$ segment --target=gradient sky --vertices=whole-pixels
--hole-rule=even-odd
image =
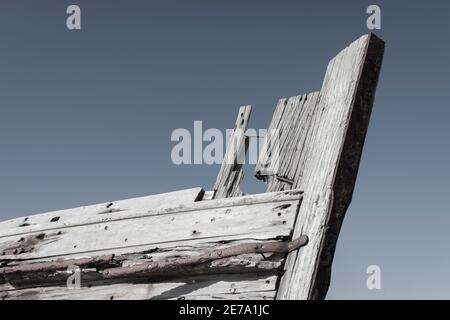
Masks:
[[[192,129],[194,120],[202,120],[204,128],[232,128],[239,105],[253,104],[251,128],[266,128],[278,99],[320,89],[327,63],[338,51],[367,31],[365,10],[371,4],[379,4],[382,10],[382,30],[375,32],[386,41],[386,54],[352,204],[347,214],[338,244],[328,299],[450,298],[450,201],[450,127],[450,61],[450,1],[286,1],[236,0],[218,1],[196,0],[174,1],[1,0],[0,9],[0,220],[41,212],[198,186],[210,189],[219,170],[218,166],[174,166],[170,159],[172,131],[177,128]],[[82,31],[67,31],[65,9],[70,4],[78,4],[82,10]],[[373,264],[380,265],[382,272],[382,289],[371,291],[366,288],[366,267]],[[262,183],[248,176],[243,188],[249,193],[264,190]]]

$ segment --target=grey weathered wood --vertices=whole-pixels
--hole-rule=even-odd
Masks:
[[[99,223],[101,222],[128,219],[132,219],[175,208],[182,206],[189,206],[202,199],[204,192],[203,188],[194,188],[190,189],[142,197],[104,203],[62,210],[27,216],[6,221],[0,222],[0,243],[2,238],[13,235],[17,235],[40,231],[57,230],[67,227]]]
[[[297,213],[298,205],[302,195],[298,190],[289,192],[204,201],[159,210],[146,215],[141,214],[137,217],[120,219],[120,212],[115,213],[115,220],[106,219],[95,223],[69,225],[45,230],[32,230],[28,233],[0,237],[0,261],[34,259],[67,255],[77,256],[84,255],[91,255],[95,252],[99,255],[107,254],[111,252],[118,254],[129,253],[141,247],[148,249],[168,245],[187,243],[192,240],[200,242],[207,239],[212,242],[230,238],[234,240],[248,238],[260,239],[265,238],[269,235],[288,236],[292,229]]]
[[[330,282],[331,266],[337,239],[346,210],[351,200],[360,158],[369,120],[384,49],[384,42],[371,33],[362,37],[341,52],[329,63],[325,78],[315,106],[311,105],[307,117],[298,116],[297,124],[304,133],[298,135],[290,133],[286,142],[296,147],[299,152],[287,151],[281,155],[291,162],[282,161],[281,166],[282,174],[287,174],[293,181],[291,188],[301,188],[305,194],[294,231],[294,237],[304,233],[309,235],[310,241],[307,247],[289,254],[285,266],[285,272],[281,280],[277,295],[277,299],[320,299],[325,297]],[[268,187],[272,191],[285,187],[278,183]]]
[[[17,227],[16,222],[8,224],[12,229],[3,228],[0,238],[0,276],[3,280],[0,284],[0,295],[8,299],[35,298],[80,298],[74,291],[65,289],[64,284],[70,274],[60,268],[80,262],[83,282],[89,282],[94,287],[102,287],[101,292],[112,293],[106,287],[134,285],[138,288],[142,287],[150,274],[128,274],[121,277],[105,277],[114,268],[133,268],[166,260],[170,266],[176,260],[191,261],[203,260],[204,252],[224,252],[223,257],[186,268],[178,268],[173,272],[166,270],[151,273],[153,287],[168,288],[158,282],[174,278],[188,278],[193,276],[208,275],[213,289],[217,281],[228,274],[248,274],[244,278],[259,274],[263,277],[271,276],[277,278],[286,255],[275,253],[259,254],[260,250],[267,251],[265,242],[290,239],[303,192],[296,190],[290,191],[252,195],[241,197],[188,202],[181,204],[160,206],[153,210],[143,205],[136,210],[129,208],[132,212],[125,210],[98,214],[106,217],[113,213],[114,219],[94,219],[91,210],[84,220],[71,220],[63,215],[66,224],[57,226],[55,222],[34,224],[26,227]],[[240,293],[217,292],[213,297],[222,298],[274,298],[275,287],[265,290],[260,290],[257,279],[245,281],[248,292]],[[162,288],[159,294],[152,293],[149,297],[162,298],[176,298],[178,293],[176,286],[166,292]],[[48,221],[49,214],[44,214],[37,217],[29,217],[30,221]],[[235,252],[234,248],[261,248],[253,252]],[[90,299],[98,298],[98,290],[87,290]],[[204,291],[190,298],[208,298]],[[140,297],[132,293],[127,293],[122,298]],[[20,230],[20,234],[10,235],[12,231]],[[98,256],[108,257],[99,262]],[[79,210],[85,215],[84,207],[71,212]],[[225,254],[231,250],[237,255]]]
[[[131,265],[121,266],[121,259],[110,255],[89,258],[71,259],[59,259],[49,262],[34,262],[0,268],[0,274],[3,274],[6,281],[14,285],[25,286],[32,284],[43,287],[45,284],[58,283],[64,284],[67,279],[67,268],[74,265],[78,267],[84,275],[84,279],[87,275],[91,280],[120,279],[128,280],[143,277],[155,279],[156,277],[164,279],[203,274],[254,272],[275,272],[281,265],[275,260],[268,259],[267,257],[252,266],[251,261],[245,258],[254,258],[256,254],[275,254],[288,253],[298,249],[307,243],[307,237],[303,236],[292,241],[279,241],[251,242],[217,248],[203,252],[199,255],[183,256],[175,256],[168,258],[144,262],[137,262]]]
[[[182,257],[176,259],[150,262],[135,265],[126,267],[114,267],[105,269],[102,274],[105,279],[112,278],[121,278],[139,275],[151,276],[156,273],[160,273],[165,274],[166,272],[175,271],[177,272],[184,269],[191,269],[193,266],[200,265],[214,261],[244,254],[257,253],[261,254],[270,253],[289,253],[306,245],[308,239],[305,235],[293,240],[285,242],[281,241],[274,241],[259,243],[246,243],[224,248],[211,250],[196,256]]]
[[[294,189],[294,182],[298,180],[300,174],[296,171],[303,167],[305,156],[313,146],[308,142],[312,135],[310,134],[311,124],[319,96],[318,92],[297,96],[287,99],[281,99],[278,103],[273,117],[269,127],[267,136],[257,164],[255,168],[255,174],[257,178],[263,180],[267,185],[267,192]]]
[[[2,238],[14,235],[23,235],[40,231],[42,232],[54,230],[60,230],[69,227],[88,225],[104,222],[132,219],[154,215],[160,215],[210,209],[225,208],[242,205],[267,203],[271,202],[295,200],[301,199],[302,195],[302,191],[298,190],[268,194],[261,194],[249,195],[244,197],[225,199],[216,199],[213,201],[195,201],[202,198],[204,191],[200,188],[191,189],[146,197],[117,201],[111,207],[111,202],[103,204],[89,206],[70,209],[35,215],[24,218],[15,219],[2,222],[0,229],[0,243]],[[58,222],[50,222],[53,217],[59,217]],[[25,226],[21,225],[25,219],[28,224]],[[156,206],[154,199],[160,204]],[[106,207],[108,211],[104,210]]]
[[[163,210],[161,214],[154,214],[130,219],[108,220],[90,224],[68,226],[50,230],[4,237],[0,238],[0,260],[15,259],[32,259],[53,256],[82,254],[122,248],[127,248],[131,251],[137,246],[146,245],[150,247],[157,247],[162,244],[173,243],[180,243],[190,240],[208,239],[212,240],[235,235],[235,239],[244,238],[252,234],[262,234],[274,232],[281,236],[288,236],[292,229],[297,213],[298,200],[279,202],[272,202],[249,204],[243,196],[240,201],[246,204],[227,207],[214,207],[210,209],[202,209],[204,205],[198,202],[192,204],[192,210],[186,211],[169,211]],[[213,199],[208,204],[213,205]]]
[[[234,197],[240,194],[239,184],[243,176],[241,168],[246,147],[244,134],[250,113],[250,107],[241,108],[233,135],[213,191],[206,193],[200,188],[179,192],[49,213],[0,223],[0,298],[5,299],[112,299],[210,299],[272,299],[276,295],[278,299],[313,299],[324,298],[328,287],[335,246],[345,212],[351,199],[383,55],[384,42],[372,34],[362,37],[341,52],[330,62],[320,91],[279,101],[269,128],[266,144],[256,168],[257,177],[265,181],[269,193],[243,197]],[[228,247],[243,244],[261,245],[264,241],[295,239],[304,233],[309,239],[308,245],[289,254],[286,261],[283,254],[242,253],[236,256],[213,260],[171,273],[157,274],[153,273],[151,279],[138,278],[133,274],[106,280],[102,273],[107,268],[130,268],[153,265],[154,261],[168,261],[168,266],[175,260],[194,261],[206,251],[224,250]],[[69,290],[63,286],[68,273],[55,269],[74,261],[75,258],[86,263],[82,271],[83,289]],[[40,266],[52,264],[51,281],[43,282]],[[107,263],[89,264],[95,256],[111,256],[115,258]],[[279,275],[284,262],[284,272],[280,282]],[[305,190],[304,200],[299,190]],[[27,270],[32,271],[10,272],[6,271]]]
[[[214,190],[214,194],[213,198],[224,198],[236,196],[241,193],[239,186],[243,176],[242,166],[244,162],[247,148],[245,133],[249,120],[251,112],[251,106],[244,106],[239,109],[238,117],[236,121],[234,130],[231,135],[223,161],[213,189]]]
[[[204,195],[203,196],[202,201],[208,200],[212,200],[214,196],[214,191],[212,190],[208,191],[205,191]]]
[[[111,255],[106,255],[100,256],[86,258],[72,259],[58,259],[51,262],[33,262],[26,264],[15,265],[13,266],[0,267],[0,274],[6,275],[14,274],[18,274],[38,272],[49,272],[61,270],[64,270],[71,266],[75,265],[81,268],[85,267],[89,267],[105,265],[111,264],[115,256]]]
[[[82,283],[82,287],[78,289],[69,289],[65,286],[42,287],[27,289],[16,289],[0,292],[0,300],[39,300],[70,299],[83,300],[87,299],[104,300],[115,300],[178,299],[183,298],[188,300],[205,299],[250,299],[261,300],[265,299],[269,300],[274,298],[277,278],[275,275],[233,274],[232,275],[187,277],[180,280],[172,280],[163,282],[137,283],[104,283],[99,285],[89,282]]]

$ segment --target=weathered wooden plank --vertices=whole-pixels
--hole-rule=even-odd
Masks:
[[[107,265],[113,262],[114,256],[112,255],[107,255],[103,256],[97,256],[88,258],[70,259],[58,259],[51,262],[35,262],[31,263],[12,266],[0,267],[0,274],[6,276],[12,274],[18,274],[40,272],[49,272],[61,270],[65,270],[69,267],[75,265],[81,268],[88,267]]]
[[[242,205],[266,203],[301,199],[303,191],[297,190],[291,190],[287,192],[270,193],[250,195],[236,198],[224,199],[217,199],[205,201],[188,201],[184,202],[181,198],[173,201],[171,196],[167,201],[162,201],[163,195],[150,196],[151,198],[155,197],[162,204],[153,206],[152,202],[146,203],[145,197],[141,198],[144,203],[133,207],[134,203],[121,207],[129,209],[119,209],[108,212],[98,211],[92,210],[88,216],[82,216],[86,207],[63,210],[67,214],[59,215],[58,223],[53,222],[47,223],[52,219],[49,217],[55,217],[54,212],[40,214],[28,217],[27,221],[34,222],[27,225],[21,225],[23,219],[15,219],[2,222],[4,224],[0,232],[0,239],[6,237],[14,235],[25,235],[34,232],[43,231],[58,230],[68,227],[88,225],[102,222],[132,219],[153,215],[160,215],[201,210],[206,210],[218,208],[225,208]],[[93,209],[97,207],[110,207],[108,203],[99,205],[89,206]],[[201,197],[204,193],[203,189],[198,188],[199,194],[196,199],[202,199]],[[178,192],[174,192],[172,196],[176,198]],[[134,199],[120,201],[128,202],[132,202]],[[99,221],[98,215],[102,216]]]
[[[261,254],[272,253],[289,253],[302,247],[307,243],[308,239],[305,235],[291,241],[271,241],[258,244],[252,243],[245,243],[220,249],[215,249],[195,256],[181,257],[176,259],[150,262],[124,267],[114,267],[105,269],[102,273],[104,279],[122,278],[127,277],[141,275],[149,276],[160,273],[164,274],[171,271],[179,272],[185,268],[190,269],[194,266],[212,262],[214,261],[244,254],[257,253]],[[16,272],[16,268],[4,268],[13,272]]]
[[[129,218],[133,218],[176,207],[190,205],[199,200],[201,200],[204,192],[202,188],[194,188],[190,189],[160,194],[105,203],[39,214],[29,216],[0,222],[0,238],[7,236],[23,234],[33,232],[58,229],[65,227],[78,225],[93,224],[105,221],[111,221]]]
[[[189,277],[182,280],[161,282],[157,283],[140,283],[98,284],[94,282],[82,282],[82,287],[78,289],[69,289],[65,286],[53,287],[45,287],[5,291],[0,293],[0,300],[47,300],[51,299],[96,300],[132,300],[163,299],[185,299],[189,300],[200,299],[274,299],[275,293],[277,275],[234,274],[232,275]]]
[[[325,297],[329,285],[331,268],[336,242],[345,213],[351,199],[365,136],[367,129],[384,50],[384,42],[372,34],[362,37],[338,54],[329,64],[318,100],[311,118],[302,120],[298,125],[308,127],[306,140],[293,141],[299,143],[301,152],[294,157],[296,162],[287,166],[289,173],[295,172],[292,186],[306,191],[295,226],[294,237],[304,233],[308,235],[310,239],[308,246],[296,252],[289,254],[285,266],[285,272],[281,280],[277,295],[277,299],[320,299]]]
[[[141,261],[121,267],[121,257],[115,257],[111,255],[97,257],[74,259],[59,259],[48,262],[35,262],[0,268],[0,272],[9,283],[15,286],[45,286],[56,283],[65,283],[70,275],[67,270],[68,267],[77,266],[83,274],[83,279],[87,277],[91,280],[119,279],[128,280],[142,277],[166,279],[178,277],[205,274],[236,273],[249,272],[273,272],[280,267],[278,254],[287,253],[298,249],[307,243],[307,237],[303,236],[292,241],[285,241],[251,242],[217,248],[203,252],[197,255],[185,256],[173,256],[169,258],[146,261]],[[264,259],[259,258],[256,254],[260,254]],[[270,255],[276,257],[271,260]],[[269,253],[269,257],[264,256]]]
[[[214,196],[214,191],[212,190],[208,191],[205,191],[204,195],[203,196],[202,201],[208,200],[212,200]]]
[[[56,256],[48,256],[31,259],[18,255],[14,256],[13,259],[5,259],[4,256],[0,256],[0,266],[13,266],[41,262],[52,262],[58,259],[77,259],[90,258],[98,256],[114,255],[116,260],[121,262],[123,266],[144,262],[155,261],[165,259],[171,259],[175,257],[184,257],[196,255],[208,250],[220,249],[230,245],[252,242],[256,244],[267,241],[291,239],[290,237],[279,235],[279,231],[276,230],[267,232],[248,234],[223,236],[203,239],[203,238],[174,242],[168,242],[156,244],[148,244],[131,247],[125,247],[87,252],[73,253]],[[248,258],[240,256],[239,261],[250,260],[253,262],[247,267],[266,261],[268,256],[272,260],[271,255],[251,255]],[[283,261],[282,257],[278,257],[279,262]]]
[[[67,227],[58,231],[53,231],[42,233],[34,233],[23,236],[14,236],[1,238],[0,251],[4,259],[19,257],[30,259],[42,257],[84,253],[95,251],[127,247],[131,249],[135,246],[144,245],[152,245],[157,246],[162,243],[173,242],[182,242],[187,240],[215,238],[233,235],[246,235],[276,231],[279,236],[289,236],[295,220],[297,203],[293,202],[280,202],[273,204],[260,204],[189,212],[185,212],[168,215],[149,216],[136,219],[113,221],[81,226]],[[283,206],[289,206],[285,210]]]
[[[194,265],[178,268],[173,268],[165,270],[150,270],[140,269],[135,273],[131,272],[119,273],[123,270],[131,270],[143,265],[142,263],[136,264],[131,267],[109,267],[106,265],[91,266],[81,267],[76,264],[71,265],[70,268],[79,268],[78,271],[83,282],[99,282],[111,284],[122,283],[137,283],[151,279],[152,282],[167,281],[171,279],[183,279],[195,276],[212,275],[235,274],[249,273],[258,274],[270,274],[279,273],[282,269],[282,264],[286,255],[278,254],[247,254],[212,261]],[[6,291],[14,289],[22,289],[40,287],[58,286],[65,285],[68,280],[73,274],[69,268],[58,270],[39,270],[32,272],[21,272],[4,274],[5,282],[8,286],[0,285],[0,291]],[[111,275],[107,272],[117,270],[119,271]],[[112,261],[116,263],[121,263],[113,259]]]
[[[118,268],[119,271],[125,269],[119,264],[129,261],[121,261],[115,258],[108,263],[104,264],[80,266],[76,263],[65,269],[57,270],[37,270],[33,272],[13,272],[4,275],[5,281],[0,284],[0,292],[18,289],[23,289],[41,287],[61,286],[66,284],[68,280],[73,274],[72,269],[77,267],[82,282],[111,284],[124,283],[138,283],[151,280],[153,282],[167,281],[172,279],[178,281],[194,276],[215,275],[218,277],[225,274],[241,274],[245,273],[260,274],[278,274],[282,270],[285,254],[280,253],[266,254],[247,254],[224,258],[186,267],[157,271],[148,273],[144,270],[136,274],[130,273],[119,275],[115,274],[113,277],[105,276],[105,272],[113,268]],[[130,264],[134,267],[142,265],[142,261]],[[181,257],[171,257],[170,262]],[[112,266],[115,262],[116,266]]]
[[[258,158],[258,161],[255,167],[255,176],[259,179],[266,181],[265,177],[271,176],[276,169],[274,163],[270,161],[271,156],[273,152],[278,152],[279,144],[279,134],[278,127],[283,115],[286,103],[285,99],[281,99],[278,103],[276,107],[264,141],[262,149]]]
[[[103,273],[105,269],[115,265],[125,267],[140,265],[155,261],[172,261],[176,259],[193,257],[208,250],[226,250],[231,246],[247,245],[252,241],[257,249],[265,240],[286,239],[290,237],[302,195],[300,190],[291,191],[234,198],[200,201],[186,205],[160,209],[147,216],[141,214],[137,217],[88,224],[70,225],[44,232],[40,231],[14,236],[5,236],[0,238],[0,246],[11,245],[0,258],[0,263],[8,265],[2,271],[8,282],[1,285],[1,290],[9,291],[0,295],[10,299],[44,299],[69,298],[80,299],[78,295],[68,297],[66,288],[61,294],[61,287],[55,287],[55,283],[64,284],[70,274],[61,269],[47,274],[35,263],[49,261],[51,268],[74,263],[74,259],[82,257],[87,269],[82,269],[83,282],[97,283],[102,281],[105,292],[113,296],[107,288],[139,282],[134,274],[120,278],[120,283],[116,283],[116,277],[105,282]],[[248,253],[216,260],[174,273],[152,274],[152,279],[160,281],[164,279],[179,278],[183,279],[206,274],[211,275],[210,281],[215,282],[227,275],[249,273],[246,277],[257,274],[278,273],[286,255],[280,254],[254,254]],[[248,292],[217,292],[212,294],[206,291],[189,294],[187,298],[192,299],[220,298],[225,299],[272,299],[275,295],[275,288],[261,290],[255,286],[256,280],[248,280]],[[115,254],[114,260],[98,266],[89,264],[89,257],[102,254]],[[170,299],[179,297],[163,292],[150,296],[155,298]],[[133,293],[127,293],[123,298],[145,298]],[[124,245],[120,240],[127,235],[129,244]],[[189,236],[176,237],[185,231],[189,231]],[[81,241],[75,249],[70,241]],[[97,293],[82,297],[98,298]],[[7,255],[13,248],[18,251],[12,255]],[[133,238],[138,235],[138,244],[133,243]],[[173,288],[168,292],[177,292],[179,286]],[[163,227],[175,224],[175,229]],[[14,272],[15,268],[22,271],[18,273]],[[236,217],[243,219],[236,222]],[[56,260],[64,258],[69,260]],[[147,243],[148,239],[154,239]]]
[[[244,106],[239,109],[238,117],[236,121],[234,130],[231,135],[223,161],[222,165],[213,188],[214,192],[213,198],[224,198],[237,196],[241,193],[239,186],[243,176],[242,165],[244,164],[247,147],[245,133],[249,120],[251,112],[251,106]]]
[[[255,169],[255,174],[257,178],[263,180],[267,185],[267,192],[293,189],[296,178],[296,169],[302,167],[302,160],[300,156],[307,153],[307,148],[314,147],[307,143],[310,136],[310,123],[316,107],[319,95],[318,91],[313,93],[307,94],[286,99],[281,99],[278,104],[273,118],[269,126],[268,133],[259,159]]]
[[[33,231],[31,233],[0,237],[0,260],[33,259],[66,255],[70,256],[91,255],[96,252],[100,255],[110,250],[117,254],[135,252],[136,248],[142,246],[155,248],[165,244],[180,245],[189,240],[197,241],[206,240],[217,242],[227,238],[238,239],[252,238],[256,234],[260,234],[265,237],[273,235],[280,237],[286,237],[290,235],[296,216],[301,193],[297,191],[291,191],[282,193],[257,196],[240,197],[235,199],[226,199],[195,202],[189,206],[183,206],[162,211],[158,214],[154,214],[130,219],[108,220],[91,224],[67,226],[47,231]],[[294,199],[281,201],[281,199]],[[273,201],[278,196],[277,201]]]

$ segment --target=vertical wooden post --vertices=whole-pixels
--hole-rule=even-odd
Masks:
[[[305,193],[295,226],[293,238],[305,233],[309,238],[309,244],[301,249],[288,255],[277,295],[277,299],[325,299],[330,281],[331,268],[336,244],[343,218],[351,200],[362,150],[369,121],[384,51],[384,42],[373,34],[369,34],[362,37],[343,50],[329,63],[323,84],[313,113],[306,123],[297,124],[308,126],[307,139],[299,139],[297,149],[302,150],[300,165],[294,172],[292,188],[302,189]],[[299,166],[298,162],[290,166]]]
[[[224,198],[236,196],[240,194],[240,190],[239,186],[243,176],[242,165],[244,162],[247,148],[245,135],[251,112],[251,106],[242,106],[239,111],[234,130],[229,140],[229,144],[226,151],[222,165],[213,188],[214,192],[213,198]]]

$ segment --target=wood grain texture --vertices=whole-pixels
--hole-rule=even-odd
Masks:
[[[31,233],[0,237],[0,261],[34,259],[67,255],[75,256],[108,254],[105,252],[124,253],[132,252],[138,247],[146,246],[148,250],[163,245],[181,245],[187,241],[193,240],[198,241],[205,240],[217,242],[230,237],[234,240],[257,237],[258,233],[262,237],[275,234],[280,237],[289,236],[296,218],[301,193],[295,191],[284,193],[284,198],[290,200],[280,201],[283,197],[276,199],[277,194],[267,194],[262,197],[254,196],[195,202],[190,205],[166,209],[147,215],[140,215],[134,218],[107,220],[90,224],[65,226],[57,229],[33,231]]]
[[[48,262],[33,262],[0,268],[0,272],[6,281],[15,286],[30,286],[34,285],[42,286],[54,283],[65,283],[69,275],[68,267],[77,266],[85,279],[87,275],[91,280],[122,279],[127,282],[131,279],[146,277],[165,279],[172,278],[177,278],[182,275],[189,276],[202,274],[254,272],[275,272],[280,266],[277,260],[269,259],[265,254],[271,254],[275,255],[283,253],[289,253],[307,244],[307,239],[306,235],[291,241],[277,241],[251,242],[211,249],[197,255],[183,256],[175,256],[149,261],[140,261],[124,266],[122,258],[111,255],[74,259],[59,259]],[[251,264],[252,260],[259,262]]]
[[[277,275],[239,274],[218,276],[214,275],[187,277],[182,279],[160,282],[130,283],[106,283],[100,284],[93,282],[84,282],[81,288],[68,289],[64,286],[56,286],[25,289],[16,289],[0,292],[0,300],[53,300],[57,299],[72,300],[144,300],[151,299],[155,300],[180,299],[192,300],[229,299],[242,299],[269,300],[275,298]]]
[[[4,236],[0,237],[0,291],[9,292],[2,295],[8,299],[57,297],[70,298],[74,292],[63,287],[70,273],[63,269],[69,265],[80,265],[83,282],[91,283],[92,287],[102,287],[101,292],[112,292],[104,287],[126,286],[132,283],[139,292],[151,275],[152,287],[165,288],[174,295],[162,290],[146,298],[157,297],[176,298],[178,284],[171,289],[165,285],[159,286],[159,282],[167,283],[168,279],[183,279],[195,276],[211,276],[208,280],[215,289],[214,281],[230,275],[244,275],[248,278],[257,275],[278,277],[286,255],[276,252],[284,248],[288,251],[299,248],[284,242],[290,238],[303,194],[299,189],[282,192],[261,194],[232,198],[187,202],[173,207],[166,205],[155,210],[144,205],[132,215],[127,211],[114,212],[115,218],[86,223],[76,220],[61,226],[35,224],[27,229],[20,229],[20,234],[12,236],[8,228],[3,228]],[[261,291],[256,277],[255,281],[245,280],[249,294],[217,292],[216,298],[274,298],[276,287]],[[152,270],[156,272],[137,274],[133,273],[115,276],[113,269],[130,270],[154,264],[172,266],[177,261],[198,261],[202,262],[172,270]],[[47,220],[48,215],[44,217],[29,217],[31,221]],[[212,252],[214,259],[204,260],[205,252]],[[97,298],[97,290],[88,290],[92,299]],[[191,298],[208,298],[204,291]],[[134,293],[130,293],[122,298],[139,297]],[[11,223],[12,229],[17,230],[15,223]],[[233,248],[247,249],[240,251]]]
[[[203,198],[204,190],[201,188],[190,189],[142,197],[104,203],[62,210],[27,216],[6,221],[0,222],[0,243],[2,238],[15,235],[27,234],[33,232],[55,230],[68,227],[94,224],[102,222],[137,218],[141,216],[149,215],[181,206],[188,206]]]
[[[194,266],[201,265],[226,258],[239,256],[239,255],[256,253],[260,254],[273,253],[289,253],[306,245],[308,239],[305,235],[291,241],[272,241],[260,243],[245,243],[219,249],[213,249],[199,255],[186,257],[181,257],[171,260],[156,261],[138,264],[132,266],[107,268],[102,273],[104,279],[117,278],[121,278],[139,275],[151,276],[156,273],[163,274],[174,271],[178,272],[184,269],[190,270]]]
[[[267,186],[267,192],[294,189],[294,182],[300,180],[302,173],[301,171],[307,158],[306,156],[314,146],[310,142],[313,116],[316,110],[319,95],[318,91],[313,93],[292,97],[288,99],[281,99],[278,103],[268,130],[264,145],[255,168],[255,176],[265,182]]]
[[[223,161],[222,165],[213,188],[214,192],[213,198],[224,198],[236,196],[241,194],[239,186],[243,176],[242,166],[245,161],[245,157],[247,149],[247,144],[245,135],[251,112],[251,106],[244,106],[239,109],[238,116],[235,125],[235,127],[231,135]]]
[[[291,186],[282,185],[278,183],[269,185],[272,191],[282,188],[302,188],[305,193],[294,231],[294,237],[306,233],[311,241],[303,250],[289,254],[285,266],[285,273],[281,280],[277,295],[277,299],[324,299],[330,282],[331,266],[338,236],[345,213],[351,199],[374,98],[376,86],[381,66],[384,48],[384,42],[371,33],[360,38],[338,54],[329,64],[318,99],[310,117],[303,118],[297,125],[301,127],[308,127],[305,140],[300,135],[292,140],[297,150],[302,150],[298,155],[288,152],[288,158],[294,158],[293,163],[281,166],[282,174],[288,173],[293,181]]]
[[[266,183],[268,193],[241,197],[239,185],[243,177],[242,166],[247,146],[244,134],[251,111],[250,107],[241,107],[225,158],[212,191],[206,192],[200,188],[31,216],[0,223],[0,299],[263,299],[324,299],[328,289],[334,252],[341,225],[351,200],[384,52],[384,42],[372,34],[362,37],[343,50],[330,62],[320,91],[279,100],[255,171],[257,177]],[[105,279],[104,269],[134,270],[144,267],[145,271],[156,262],[165,261],[161,265],[173,265],[174,261],[201,261],[207,252],[225,252],[228,248],[257,247],[268,241],[279,242],[297,238],[307,234],[309,242],[305,247],[293,251],[287,256],[281,253],[264,254],[242,251],[235,255],[210,260],[171,272],[153,273],[151,278],[137,276],[133,273]],[[77,260],[85,263],[82,270],[83,288],[70,290],[63,286],[68,274],[59,269]],[[45,282],[42,277],[42,266],[51,266]]]

